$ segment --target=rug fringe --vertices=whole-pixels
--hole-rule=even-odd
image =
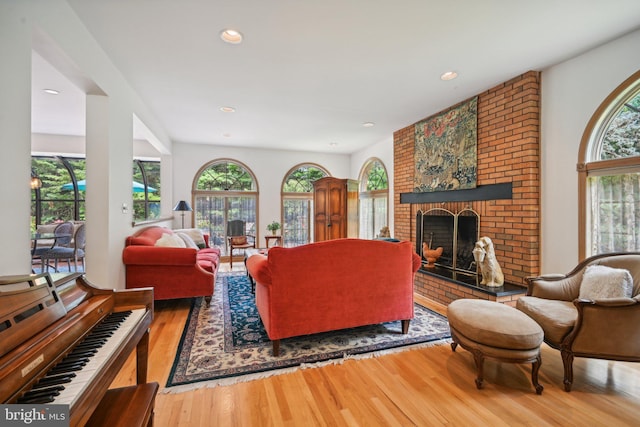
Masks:
[[[302,369],[312,369],[332,365],[340,365],[349,360],[363,360],[413,350],[446,345],[453,341],[449,338],[434,341],[403,346],[388,349],[353,355],[349,354],[344,354],[342,358],[338,358],[312,363],[304,363],[297,366],[244,375],[199,382],[175,386],[171,387],[167,387],[159,391],[160,394],[179,394],[205,388],[213,388],[221,386],[227,386],[271,377],[295,372]]]

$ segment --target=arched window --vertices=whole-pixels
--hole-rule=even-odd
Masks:
[[[578,169],[580,176],[580,240],[579,245],[581,258],[602,253],[621,251],[640,251],[640,70],[624,82],[602,103],[590,121],[583,136],[579,154]]]
[[[374,158],[367,161],[363,167],[360,174],[360,203],[359,210],[360,216],[359,233],[361,238],[366,239],[370,239],[374,238],[378,235],[381,228],[388,225],[388,176],[383,163],[378,159]]]
[[[310,243],[313,235],[313,182],[318,179],[330,175],[327,171],[319,165],[309,164],[303,164],[295,167],[288,172],[282,186],[282,198],[283,226],[282,233],[284,242],[284,246],[295,246]]]
[[[255,235],[257,227],[257,205],[258,195],[257,182],[252,172],[244,165],[239,162],[228,159],[218,159],[204,166],[195,178],[193,186],[195,226],[210,235],[210,246],[220,248],[222,255],[227,255],[226,240],[226,228],[228,222],[232,220],[243,220],[245,224],[245,230],[247,234]]]

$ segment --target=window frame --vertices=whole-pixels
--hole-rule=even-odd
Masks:
[[[247,165],[240,161],[232,158],[217,158],[206,163],[195,173],[192,183],[191,200],[193,209],[191,213],[191,221],[192,227],[200,229],[196,221],[197,209],[198,211],[197,202],[198,197],[222,197],[224,201],[224,218],[223,222],[224,228],[224,233],[222,245],[223,249],[222,260],[228,260],[229,254],[227,252],[226,242],[227,238],[226,233],[226,225],[228,221],[227,214],[228,201],[232,198],[245,197],[249,196],[254,198],[255,210],[255,222],[253,228],[255,232],[255,238],[258,238],[257,233],[259,229],[259,184],[255,174]],[[198,182],[203,173],[209,168],[222,163],[232,163],[242,168],[252,179],[252,191],[232,190],[206,190],[198,189]],[[209,234],[211,241],[211,224],[209,224],[209,230],[202,230]],[[213,242],[210,241],[210,247]]]
[[[624,101],[640,89],[640,71],[637,71],[612,91],[599,106],[590,119],[582,136],[578,156],[577,168],[578,174],[578,240],[579,260],[591,255],[588,249],[589,216],[590,208],[588,177],[595,175],[618,174],[625,171],[636,171],[640,169],[640,156],[606,160],[593,160],[605,131]]]
[[[359,220],[359,238],[367,238],[363,234],[362,220],[364,211],[361,207],[363,199],[372,199],[373,201],[372,206],[374,211],[370,212],[373,216],[371,223],[373,228],[371,231],[374,239],[380,229],[376,230],[375,219],[375,200],[384,198],[386,201],[386,216],[384,225],[389,226],[389,175],[386,166],[382,160],[376,157],[373,157],[365,161],[360,171],[359,180]],[[385,189],[367,190],[368,179],[370,171],[377,162],[382,168],[387,178],[387,185]]]
[[[314,195],[313,191],[307,192],[285,192],[284,187],[289,177],[296,171],[302,168],[314,168],[321,171],[325,174],[324,177],[332,176],[328,170],[328,169],[316,163],[304,162],[294,166],[285,173],[281,185],[281,195],[280,208],[281,206],[280,221],[282,227],[281,231],[283,240],[282,242],[283,246],[287,246],[285,220],[284,222],[285,210],[285,200],[298,200],[307,201],[308,211],[309,216],[308,220],[309,226],[307,230],[307,239],[309,243],[314,242],[313,229],[314,224],[313,217],[313,203]],[[296,245],[288,245],[292,247]]]

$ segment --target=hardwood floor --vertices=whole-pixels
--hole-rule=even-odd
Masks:
[[[189,309],[189,300],[157,303],[151,331],[149,380],[160,383],[161,390],[156,399],[155,426],[376,426],[380,425],[551,426],[640,426],[640,363],[628,363],[578,358],[574,363],[574,388],[567,394],[562,387],[562,363],[559,352],[543,345],[539,381],[545,388],[542,395],[536,395],[530,381],[530,366],[485,361],[485,388],[477,391],[474,381],[476,371],[472,355],[459,347],[454,354],[448,345],[408,351],[376,358],[346,361],[342,364],[301,370],[291,373],[234,385],[199,389],[178,394],[163,393]],[[132,356],[112,386],[123,386],[135,383],[134,363]],[[444,313],[445,307],[420,299],[431,308]]]

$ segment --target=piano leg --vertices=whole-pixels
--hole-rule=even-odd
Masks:
[[[137,345],[136,350],[136,364],[137,384],[143,384],[147,382],[147,369],[148,365],[149,343],[149,331],[148,328]]]

